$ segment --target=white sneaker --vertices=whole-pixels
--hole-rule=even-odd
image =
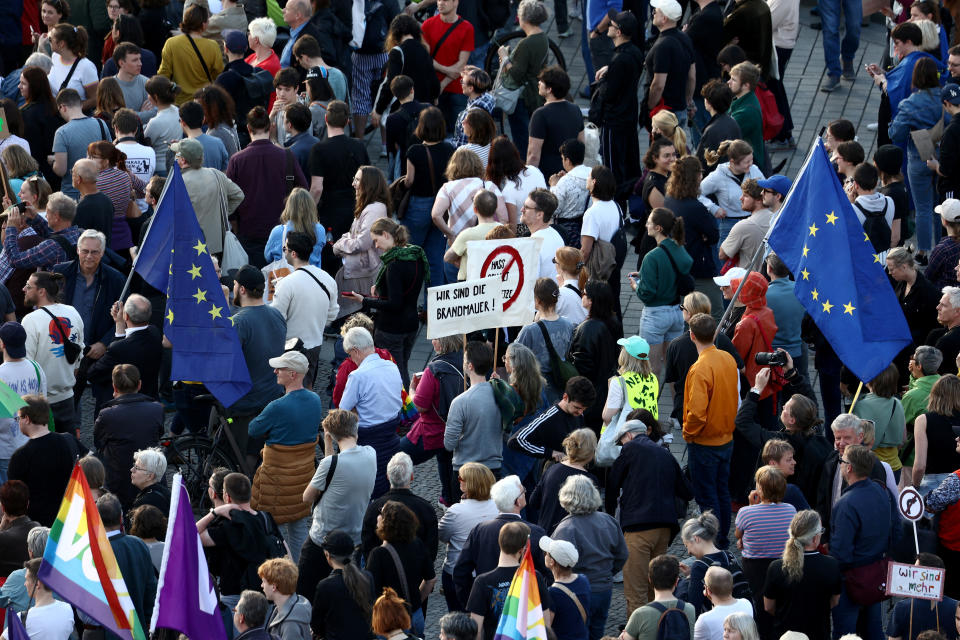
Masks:
[[[867,130],[872,132],[873,131],[877,131],[878,129],[878,124],[879,123],[875,122],[867,125]]]

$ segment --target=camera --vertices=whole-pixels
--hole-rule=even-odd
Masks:
[[[787,354],[782,351],[777,351],[775,352],[759,352],[755,354],[755,364],[762,366],[785,366],[787,363]]]
[[[23,201],[22,201],[15,204],[16,208],[19,210],[21,214],[26,212],[27,207],[27,203]]]

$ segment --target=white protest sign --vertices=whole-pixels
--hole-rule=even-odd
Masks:
[[[886,595],[907,597],[941,601],[943,596],[944,577],[945,569],[890,562],[888,568]]]
[[[902,516],[908,520],[916,522],[922,517],[924,510],[924,502],[918,491],[913,487],[905,487],[900,493],[898,499],[898,507]]]
[[[467,243],[467,274],[468,280],[497,276],[502,280],[502,312],[495,327],[520,326],[533,323],[535,313],[533,292],[535,283],[539,275],[540,248],[543,242],[542,238],[516,238],[514,239],[471,241]]]
[[[500,326],[502,290],[502,284],[498,276],[482,279],[469,280],[452,284],[427,288],[427,338],[432,339]]]

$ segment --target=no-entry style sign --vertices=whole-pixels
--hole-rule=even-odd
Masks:
[[[905,487],[900,493],[898,499],[898,507],[901,514],[905,519],[915,522],[923,516],[924,508],[924,502],[918,491],[913,487]]]
[[[517,239],[472,241],[467,243],[467,279],[472,280],[495,276],[500,278],[502,285],[502,312],[497,326],[501,327],[526,325],[533,322],[535,310],[533,292],[535,283],[539,273],[539,256],[542,238],[515,238]]]

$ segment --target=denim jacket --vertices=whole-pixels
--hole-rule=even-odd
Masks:
[[[909,154],[917,157],[917,150],[910,135],[910,131],[931,128],[940,120],[942,111],[939,88],[917,91],[901,102],[895,117],[888,127],[889,136],[894,143],[902,147],[906,146]]]

